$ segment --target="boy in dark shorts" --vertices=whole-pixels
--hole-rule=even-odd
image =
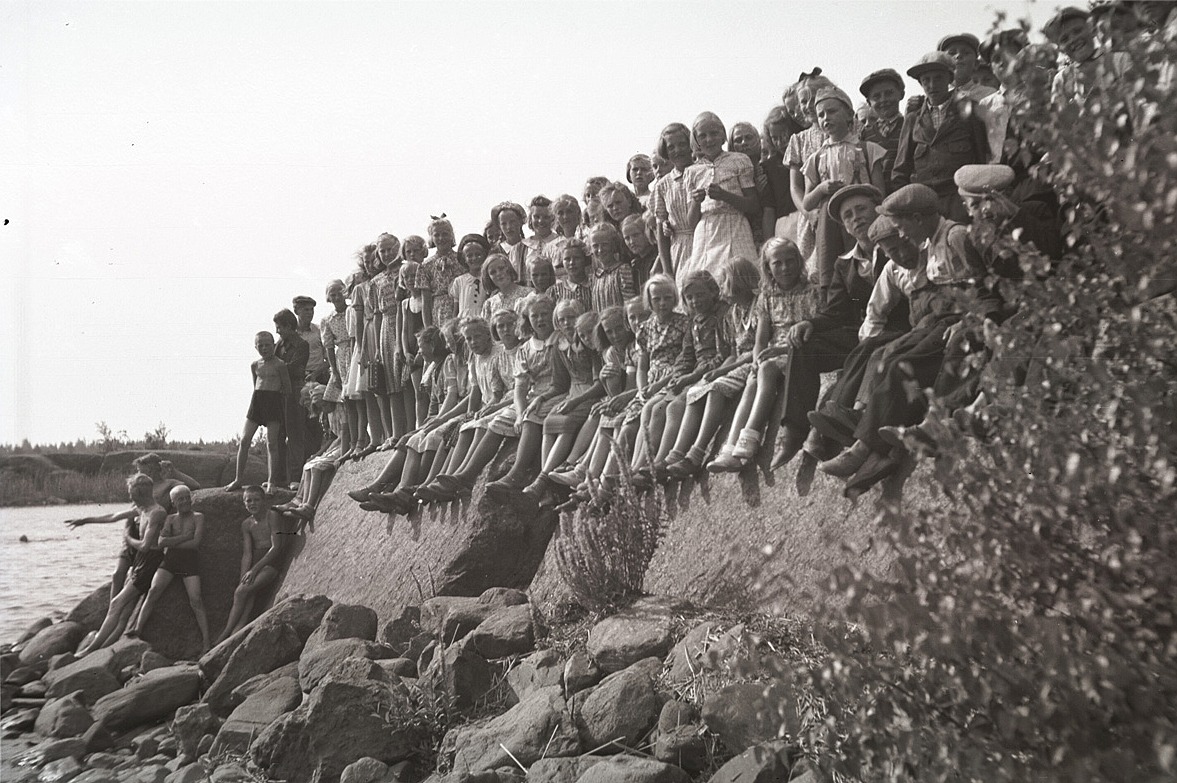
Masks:
[[[272,509],[269,498],[260,486],[248,486],[243,493],[243,502],[250,515],[241,523],[242,547],[241,576],[224,630],[214,644],[219,643],[247,624],[257,595],[277,579],[296,531],[297,521]]]
[[[269,464],[269,482],[274,483],[283,470],[282,452],[279,443],[284,436],[283,431],[286,420],[286,398],[293,390],[286,364],[276,356],[276,345],[272,334],[263,331],[255,334],[255,349],[261,358],[250,365],[254,388],[238,448],[235,478],[224,490],[233,491],[241,488],[248,461],[249,450],[258,427],[263,425],[266,429]]]
[[[202,638],[202,653],[210,648],[209,630],[201,593],[198,550],[203,539],[205,519],[203,514],[193,511],[191,491],[183,485],[172,488],[171,501],[177,512],[166,517],[157,544],[164,549],[162,562],[155,573],[145,600],[136,621],[127,636],[137,636],[149,618],[158,600],[176,576],[181,577]]]

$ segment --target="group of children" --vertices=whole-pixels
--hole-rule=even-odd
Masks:
[[[334,472],[350,460],[386,451],[387,462],[372,483],[348,493],[363,509],[410,515],[423,505],[468,497],[485,473],[490,497],[570,508],[627,485],[640,488],[710,473],[779,469],[801,455],[797,488],[806,493],[817,469],[844,480],[852,497],[909,467],[930,440],[921,423],[934,396],[965,433],[983,434],[985,400],[977,394],[986,331],[1013,314],[1002,282],[1022,275],[1007,248],[1013,243],[1052,258],[1062,254],[1060,202],[1048,182],[1038,178],[1034,150],[1025,143],[1026,72],[1054,66],[1054,101],[1070,101],[1108,71],[1086,67],[1093,58],[1114,57],[1130,24],[1145,25],[1158,4],[1105,3],[1090,12],[1064,8],[1045,28],[1053,44],[1029,44],[1023,30],[1000,31],[983,43],[971,34],[948,35],[907,70],[924,93],[904,103],[904,80],[891,68],[872,72],[860,83],[861,107],[817,68],[790,85],[759,131],[749,122],[727,126],[711,112],[662,130],[653,153],[628,159],[624,182],[591,177],[580,194],[497,204],[483,230],[458,237],[444,215],[430,219],[424,237],[383,234],[358,254],[358,269],[325,289],[331,311],[314,327],[303,296],[274,318],[279,340],[262,331],[255,339],[254,387],[232,491],[242,487],[249,443],[260,425],[270,433],[270,482],[247,490],[242,578],[226,634],[245,621],[257,589],[273,579],[281,551],[276,538],[313,528],[314,512]],[[198,532],[127,536],[136,549],[197,548]],[[300,475],[294,500],[271,508],[265,491]],[[316,454],[289,459],[302,433],[322,426]],[[839,373],[822,396],[822,374]],[[144,506],[149,528],[159,513]]]

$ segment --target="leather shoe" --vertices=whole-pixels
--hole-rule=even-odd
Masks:
[[[806,440],[808,433],[794,426],[781,425],[782,436],[774,453],[770,469],[774,471],[788,464],[802,448]]]
[[[831,476],[842,478],[847,478],[855,474],[863,465],[872,454],[870,448],[861,441],[856,441],[851,447],[838,456],[823,462],[819,465],[819,469]]]
[[[839,410],[840,406],[825,405],[821,411],[810,411],[807,416],[813,428],[821,435],[845,446],[853,445],[856,422],[852,423],[848,416],[843,416],[844,410]]]
[[[844,492],[847,498],[856,498],[876,484],[897,473],[909,456],[905,451],[897,450],[885,456],[874,451],[847,483]]]

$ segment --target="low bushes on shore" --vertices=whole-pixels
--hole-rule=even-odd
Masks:
[[[0,483],[0,506],[24,506],[66,503],[97,503],[126,501],[126,480],[124,476],[111,473],[87,475],[71,471],[58,471],[42,475],[7,475]]]

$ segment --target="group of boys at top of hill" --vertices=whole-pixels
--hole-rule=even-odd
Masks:
[[[488,497],[517,505],[598,508],[618,492],[642,492],[704,473],[796,469],[797,489],[806,494],[817,470],[845,481],[845,495],[854,498],[886,480],[899,487],[918,457],[937,448],[926,416],[964,436],[984,438],[999,407],[980,390],[984,372],[1022,386],[1034,362],[988,362],[988,343],[1018,311],[1010,287],[1034,282],[1018,262],[1028,252],[1060,259],[1069,204],[1029,137],[1035,100],[1064,106],[1097,93],[1128,70],[1127,45],[1174,38],[1177,12],[1170,3],[1113,2],[1060,10],[1043,28],[1047,43],[1031,43],[1024,29],[996,31],[983,42],[970,33],[951,34],[905,70],[923,92],[905,100],[904,79],[892,67],[873,71],[860,84],[861,105],[817,68],[799,76],[761,126],[741,121],[728,128],[712,113],[664,127],[651,154],[636,154],[625,163],[625,182],[592,176],[580,194],[496,204],[481,232],[457,236],[445,214],[429,219],[425,237],[382,234],[358,253],[359,268],[325,286],[328,314],[314,324],[315,300],[303,295],[273,317],[275,332],[257,332],[252,393],[230,491],[245,489],[242,578],[226,634],[247,620],[257,588],[273,580],[286,536],[313,530],[315,511],[335,472],[380,450],[389,456],[373,482],[348,493],[365,510],[411,515],[423,506],[470,497],[479,479],[508,452],[515,454],[509,470],[485,484]],[[268,482],[245,488],[249,449],[259,426],[267,430]],[[1131,134],[1164,116],[1159,103],[1127,106],[1109,133]],[[1173,92],[1172,63],[1153,74],[1157,95]],[[135,561],[171,540],[127,535],[142,544]],[[279,487],[297,490],[293,500],[271,507],[268,492]],[[822,392],[821,375],[835,372],[837,379]],[[124,589],[144,595],[142,578]]]

